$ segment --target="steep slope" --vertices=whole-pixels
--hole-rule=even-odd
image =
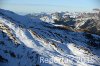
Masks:
[[[100,24],[100,19],[89,19],[85,21],[84,22],[82,25],[78,26],[79,29],[83,29],[83,30],[88,32],[94,34],[100,35],[100,26],[99,28]],[[82,22],[78,23],[81,24],[81,23]]]
[[[99,54],[100,48],[100,36],[95,35],[86,33],[81,33],[75,32],[68,30],[65,28],[64,27],[62,28],[58,26],[53,25],[45,22],[39,21],[41,20],[31,19],[31,18],[19,15],[16,14],[10,11],[5,10],[1,9],[0,10],[0,18],[1,26],[5,26],[4,27],[0,27],[0,65],[5,66],[42,66],[79,66],[93,66],[100,65],[100,52]],[[41,63],[41,56],[43,61],[43,58],[49,59],[44,62],[42,61]],[[56,62],[51,62],[51,60],[52,59]],[[7,30],[4,29],[6,26]],[[8,29],[8,33],[7,31]],[[5,38],[4,36],[5,34]],[[14,38],[16,39],[13,39]]]

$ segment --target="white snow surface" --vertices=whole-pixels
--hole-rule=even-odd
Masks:
[[[8,27],[14,36],[18,39],[19,43],[16,45],[13,41],[9,41],[6,39],[10,37],[5,33],[5,34],[7,38],[4,38],[2,32],[1,28],[0,31],[0,41],[4,41],[5,46],[4,44],[3,46],[1,42],[0,45],[0,56],[8,60],[4,62],[1,62],[0,60],[0,66],[34,66],[38,65],[43,66],[99,66],[100,64],[100,49],[95,49],[95,48],[90,46],[90,49],[87,44],[88,44],[89,39],[87,39],[84,35],[84,33],[73,32],[68,30],[64,30],[56,28],[56,26],[48,23],[43,22],[39,20],[33,19],[19,15],[16,14],[10,11],[5,10],[1,9],[0,10],[0,22],[1,22]],[[40,63],[40,57],[56,60],[56,64],[55,62]],[[93,35],[95,38],[100,39],[100,36],[94,35]],[[15,55],[15,57],[12,55],[11,54],[12,51]],[[100,45],[100,40],[99,43]]]

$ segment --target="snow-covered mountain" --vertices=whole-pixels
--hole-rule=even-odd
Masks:
[[[100,10],[97,12],[87,12],[89,13],[85,12],[81,13],[83,12],[74,12],[76,13],[72,12],[74,13],[66,12],[57,12],[49,14],[44,13],[46,14],[38,14],[38,16],[36,16],[36,17],[45,22],[48,22],[54,24],[67,26],[71,27],[75,29],[74,31],[80,31],[85,32],[83,31],[88,32],[94,34],[100,35]]]
[[[0,66],[99,66],[100,64],[100,36],[83,32],[76,32],[72,31],[67,27],[52,24],[44,22],[36,18],[32,18],[25,16],[23,16],[19,15],[7,10],[0,9]]]

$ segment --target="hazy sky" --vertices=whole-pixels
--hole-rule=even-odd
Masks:
[[[1,8],[14,11],[17,12],[29,12],[27,13],[31,12],[29,13],[36,12],[48,12],[63,11],[72,11],[70,12],[77,11],[89,11],[93,9],[94,8],[98,8],[99,6],[97,2],[97,0],[0,0],[0,8]]]

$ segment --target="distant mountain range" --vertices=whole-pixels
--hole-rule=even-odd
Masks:
[[[32,18],[37,18],[45,22],[51,23],[54,24],[62,25],[71,27],[75,30],[73,31],[79,31],[86,32],[94,34],[100,35],[100,26],[99,28],[100,24],[100,10],[98,9],[92,9],[95,11],[88,13],[90,12],[86,13],[88,12],[84,13],[86,12],[81,13],[83,12],[76,12],[72,13],[68,12],[57,12],[49,14],[45,13],[42,13],[30,14],[25,15]]]

